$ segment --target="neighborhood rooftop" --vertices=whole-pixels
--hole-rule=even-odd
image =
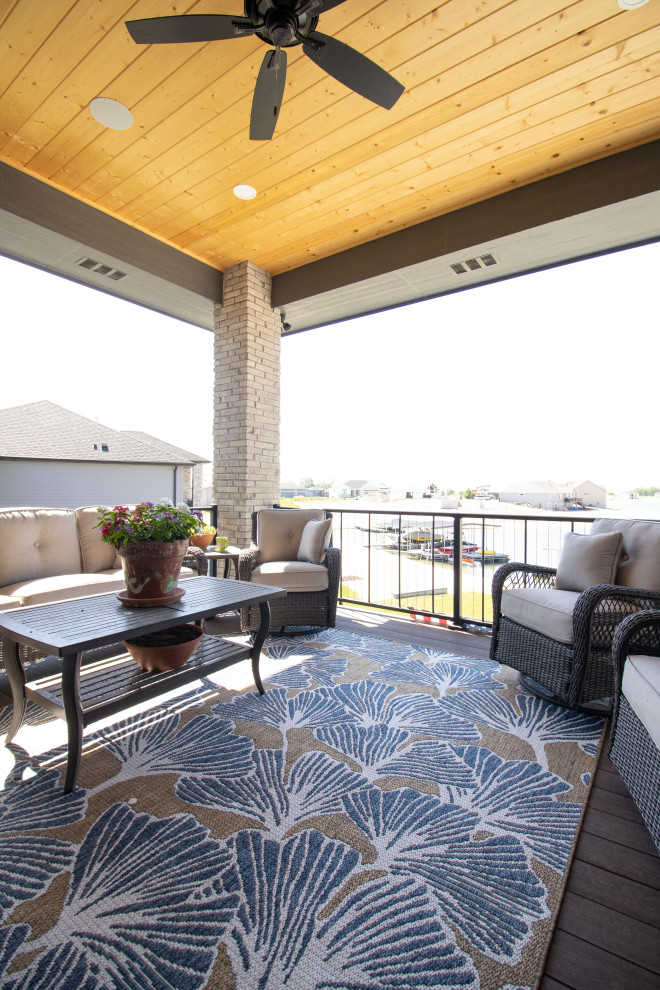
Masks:
[[[205,458],[167,443],[144,433],[132,431],[118,431],[48,401],[40,401],[0,410],[0,459],[40,460],[139,463],[151,463],[188,466],[209,462]]]

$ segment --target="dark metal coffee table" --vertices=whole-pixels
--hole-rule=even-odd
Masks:
[[[66,722],[68,737],[67,763],[64,790],[69,793],[75,786],[81,757],[83,730],[86,726],[250,657],[254,679],[260,694],[265,693],[259,672],[259,658],[270,624],[270,600],[286,595],[285,590],[239,581],[197,576],[183,582],[186,592],[181,600],[170,605],[147,608],[133,608],[122,605],[114,594],[94,596],[0,613],[0,626],[6,667],[12,690],[13,715],[6,742],[9,746],[22,724],[28,698]],[[238,643],[207,635],[185,666],[165,672],[145,672],[123,651],[122,640],[176,626],[192,620],[200,620],[252,605],[259,605],[261,617],[260,627],[252,643]],[[57,673],[29,682],[19,657],[19,643],[62,659]],[[116,643],[123,656],[88,662],[89,651]]]

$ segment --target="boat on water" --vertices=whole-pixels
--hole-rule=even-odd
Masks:
[[[473,547],[470,549],[461,549],[461,560],[466,563],[488,565],[507,563],[510,559],[508,555],[490,550],[483,550],[477,547]],[[454,549],[449,547],[441,548],[436,547],[433,549],[428,549],[418,552],[418,556],[428,560],[453,563],[454,557]]]
[[[494,551],[477,549],[469,552],[463,556],[468,558],[470,562],[486,564],[501,564],[509,562],[510,558],[508,555]]]

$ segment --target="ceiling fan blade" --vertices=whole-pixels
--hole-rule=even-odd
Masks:
[[[251,21],[244,17],[227,15],[172,15],[124,22],[133,40],[139,44],[202,42],[218,40],[229,40],[237,37],[253,35],[256,29]]]
[[[355,92],[386,109],[391,109],[404,91],[404,86],[374,62],[356,50],[333,38],[314,31],[303,42],[303,52],[330,75]]]
[[[252,105],[249,136],[251,140],[268,140],[272,138],[280,111],[286,79],[287,59],[286,52],[281,49],[275,49],[267,52],[262,63],[255,88]]]

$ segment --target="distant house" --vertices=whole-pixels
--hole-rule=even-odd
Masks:
[[[202,505],[202,466],[209,460],[143,433],[134,431],[117,431],[47,401],[42,401],[0,410],[0,506],[74,508],[85,505],[134,503],[169,498],[174,502],[188,500]]]
[[[605,488],[589,481],[557,483],[550,481],[524,481],[509,483],[503,488],[499,495],[501,501],[522,504],[545,509],[562,510],[569,508],[606,508],[606,499],[607,493]]]
[[[499,493],[500,501],[520,504],[545,509],[564,510],[567,500],[571,498],[571,486],[550,481],[524,481],[520,482],[511,482],[504,486]]]
[[[311,487],[310,489],[291,481],[280,481],[280,498],[311,497],[325,497],[329,494],[327,489]]]
[[[590,481],[569,482],[572,491],[572,495],[576,502],[584,507],[595,508],[606,508],[607,491],[605,487],[594,483]]]
[[[369,497],[375,495],[389,495],[390,490],[388,486],[380,482],[373,482],[361,479],[350,479],[334,487],[329,491],[332,498],[350,498]]]

